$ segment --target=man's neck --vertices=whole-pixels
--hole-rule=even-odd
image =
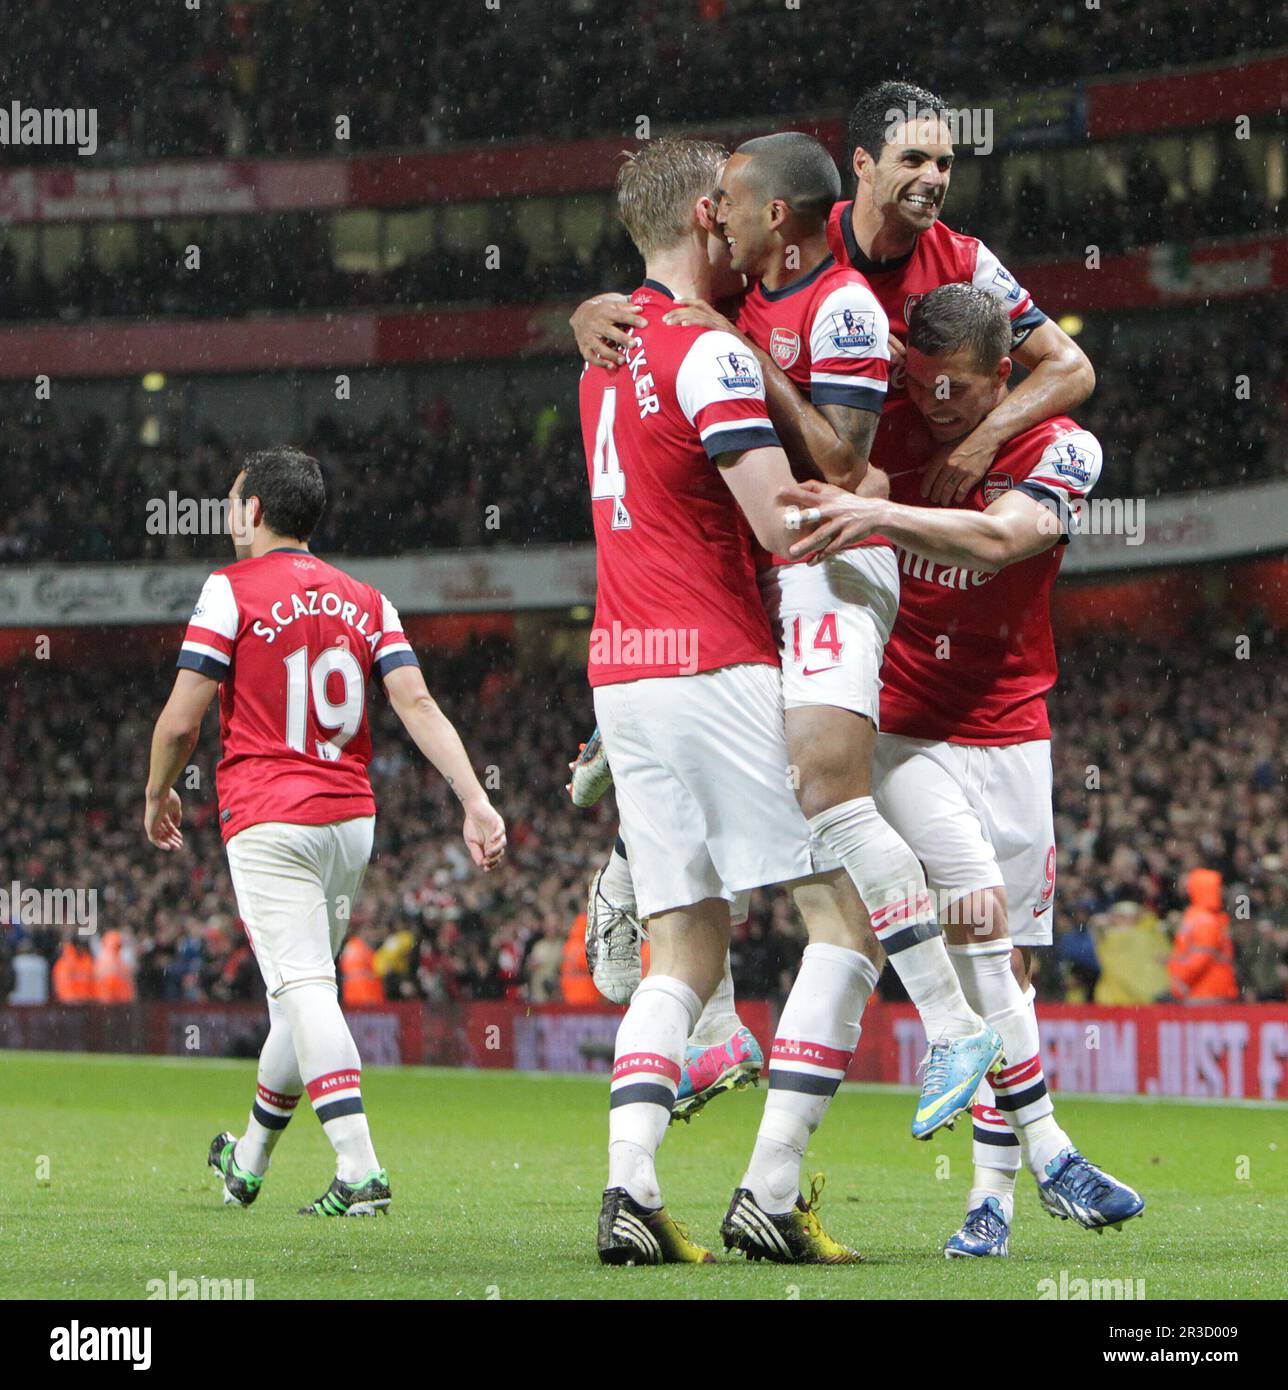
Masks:
[[[773,262],[761,277],[763,287],[773,292],[789,285],[815,269],[830,253],[825,231],[799,238],[777,251]],[[789,253],[794,250],[798,253],[790,260],[795,260],[795,268],[789,268]]]
[[[686,244],[682,247],[657,253],[646,259],[645,278],[665,285],[678,301],[709,299],[710,277],[705,257],[699,255],[694,245]]]
[[[257,558],[272,551],[285,549],[308,552],[309,548],[307,543],[294,538],[286,537],[270,533],[260,532],[253,537],[251,547],[251,558]]]
[[[851,225],[857,247],[869,261],[879,262],[898,259],[908,255],[916,244],[918,232],[902,221],[886,219],[872,202],[871,196],[860,184],[851,208]]]

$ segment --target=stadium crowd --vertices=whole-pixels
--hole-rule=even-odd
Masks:
[[[523,203],[495,204],[473,250],[436,240],[431,250],[413,254],[389,253],[384,269],[354,268],[332,254],[330,214],[301,213],[213,219],[212,230],[201,236],[201,271],[186,266],[183,249],[195,234],[188,227],[176,243],[153,224],[140,224],[132,252],[109,263],[96,256],[92,241],[56,275],[48,274],[34,255],[23,262],[11,241],[0,240],[0,320],[54,320],[68,322],[106,317],[157,318],[239,317],[252,313],[418,307],[443,304],[520,304],[560,299],[634,282],[639,258],[611,214],[607,195],[603,228],[592,241],[562,241],[546,252],[537,248],[524,224]],[[953,190],[946,220],[953,228],[979,236],[1013,267],[1035,258],[1082,259],[1093,242],[1106,257],[1139,247],[1233,236],[1281,227],[1283,213],[1254,185],[1236,143],[1217,166],[1217,179],[1206,192],[1169,179],[1144,149],[1131,155],[1120,192],[1103,179],[1086,193],[1062,196],[1048,181],[1026,175],[1011,197],[999,188],[981,186],[973,198]],[[503,252],[495,263],[484,252],[495,244]]]
[[[1275,699],[1288,685],[1288,663],[1267,632],[1254,631],[1244,660],[1234,634],[1218,624],[1180,644],[1156,645],[1101,634],[1067,649],[1053,710],[1058,841],[1057,944],[1040,977],[1043,996],[1137,1004],[1173,994],[1172,941],[1189,908],[1202,909],[1233,957],[1227,994],[1248,1000],[1288,998],[1288,795],[1278,754],[1287,732]],[[492,637],[425,661],[430,685],[460,729],[509,824],[510,855],[491,876],[474,873],[461,843],[456,803],[406,739],[384,701],[373,696],[373,780],[379,808],[376,850],[353,920],[348,962],[379,998],[557,1000],[568,986],[588,877],[605,857],[616,828],[611,796],[589,813],[575,810],[562,790],[567,759],[593,720],[582,669],[548,660],[520,666],[509,640]],[[9,792],[0,807],[0,885],[96,890],[97,930],[85,939],[57,926],[0,922],[0,999],[79,976],[93,998],[196,1001],[257,998],[262,987],[235,909],[220,842],[214,796],[215,719],[209,716],[194,760],[199,786],[183,773],[185,847],[167,856],[145,843],[140,822],[149,730],[170,681],[166,669],[32,662],[3,672],[7,717],[0,725],[0,773]],[[733,947],[735,979],[745,998],[783,992],[805,942],[787,897],[761,892]]]
[[[301,444],[324,462],[334,500],[316,541],[323,553],[369,555],[454,547],[590,541],[591,536],[582,451],[572,392],[576,375],[568,363],[552,365],[549,401],[541,409],[500,404],[486,427],[468,427],[454,414],[449,390],[435,397],[414,421],[387,419],[371,427],[348,425],[335,415],[319,418]],[[1183,331],[1157,334],[1140,347],[1116,338],[1089,347],[1099,372],[1096,392],[1077,417],[1101,439],[1109,462],[1098,495],[1144,497],[1281,476],[1288,453],[1288,316],[1276,312],[1266,299],[1255,360],[1249,360],[1246,327],[1241,318],[1185,317]],[[97,415],[64,423],[54,411],[36,414],[28,408],[0,414],[0,447],[12,504],[0,516],[0,563],[222,559],[229,553],[227,537],[166,534],[149,529],[150,507],[169,498],[224,497],[242,451],[240,443],[207,431],[193,448],[140,446],[124,426],[113,427]],[[1250,377],[1247,393],[1235,389],[1241,371]]]
[[[549,406],[529,413],[498,409],[486,428],[469,429],[455,419],[447,395],[433,401],[415,423],[387,419],[372,428],[347,427],[333,417],[318,420],[302,445],[325,465],[331,502],[315,541],[321,552],[374,555],[453,547],[589,540],[590,525],[579,430],[573,413]],[[171,492],[184,499],[224,498],[243,450],[209,432],[191,449],[139,447],[125,431],[96,416],[64,426],[51,417],[16,416],[0,420],[0,447],[12,496],[27,500],[0,517],[0,564],[46,561],[150,561],[199,557],[222,561],[230,555],[227,535],[178,535],[151,531],[149,504],[165,503]]]
[[[949,94],[980,91],[981,74],[1007,73],[1014,84],[1061,87],[1083,78],[1246,54],[1288,44],[1288,18],[1281,8],[1240,0],[1196,12],[1175,0],[1140,0],[1130,6],[1001,9],[971,16],[971,23],[946,22],[941,9],[866,8],[858,15],[849,0],[819,0],[789,9],[778,0],[511,0],[502,5],[437,6],[404,0],[363,7],[340,0],[210,0],[198,7],[107,0],[70,25],[58,0],[35,0],[14,10],[0,62],[0,86],[34,106],[94,108],[98,113],[100,151],[115,160],[198,155],[278,154],[427,146],[450,140],[574,136],[632,129],[641,111],[662,122],[729,120],[752,112],[776,114],[843,108],[852,97],[854,77],[850,64],[820,62],[817,55],[861,51],[865,71],[898,74],[915,65],[915,80]],[[9,163],[66,160],[64,148],[32,147],[6,153]],[[338,140],[336,120],[348,116],[350,131]]]

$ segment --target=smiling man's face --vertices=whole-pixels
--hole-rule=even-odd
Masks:
[[[772,254],[773,201],[765,197],[751,171],[752,157],[735,153],[727,161],[721,174],[717,206],[717,221],[729,247],[733,269],[756,279],[764,275]]]
[[[870,188],[874,206],[887,219],[896,219],[914,231],[923,232],[937,220],[950,183],[954,154],[951,132],[946,122],[935,118],[903,122],[894,127],[882,149],[880,159],[874,163],[865,153],[857,170],[860,181]]]

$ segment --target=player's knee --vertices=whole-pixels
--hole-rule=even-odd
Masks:
[[[796,790],[797,800],[806,819],[810,819],[848,801],[870,795],[870,782],[866,771],[852,765],[820,766],[813,769],[803,769],[800,784]]]

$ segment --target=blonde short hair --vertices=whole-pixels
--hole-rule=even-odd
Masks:
[[[642,256],[674,246],[690,230],[692,205],[701,197],[714,195],[721,168],[729,153],[717,143],[686,138],[667,137],[647,142],[640,150],[627,154],[615,181],[618,215]]]

